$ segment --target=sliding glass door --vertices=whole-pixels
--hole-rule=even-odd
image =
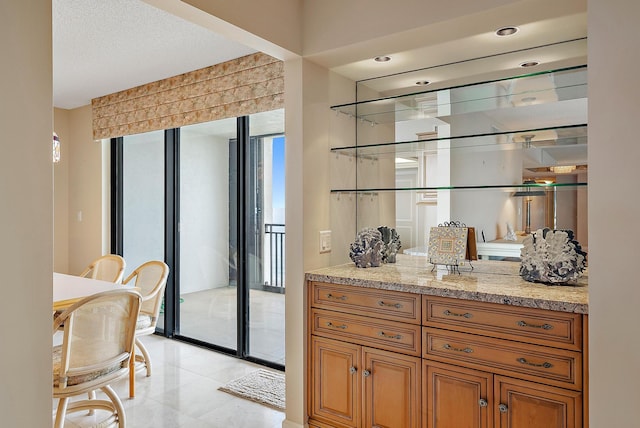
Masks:
[[[236,140],[237,120],[233,118],[189,126],[181,128],[180,151],[180,277],[179,325],[176,330],[177,334],[232,350],[237,350],[237,272],[238,256],[235,244],[238,231],[237,225],[231,218],[237,211],[236,196],[229,191],[231,185],[236,182],[236,172],[229,166],[232,153],[230,141]]]
[[[284,212],[284,149],[285,139],[282,133],[283,117],[279,111],[255,114],[249,117],[249,148],[245,162],[246,184],[247,190],[244,194],[247,215],[245,220],[246,224],[249,287],[248,298],[248,352],[252,356],[284,365],[284,330],[285,326],[284,309],[284,271],[285,267],[284,250],[285,223]]]
[[[164,212],[165,195],[164,182],[164,131],[156,131],[126,137],[126,144],[121,144],[123,161],[121,186],[122,216],[122,226],[121,253],[126,260],[125,279],[136,267],[149,260],[164,260],[165,217]],[[163,328],[163,320],[161,316],[158,325]]]
[[[284,110],[187,126],[181,128],[136,135],[114,140],[113,162],[122,166],[114,168],[113,217],[114,248],[122,252],[130,269],[149,259],[164,259],[171,268],[161,323],[164,334],[276,367],[284,367],[284,238],[285,230],[284,207]]]

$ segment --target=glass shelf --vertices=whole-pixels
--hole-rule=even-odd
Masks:
[[[438,119],[444,123],[451,123],[457,120],[468,120],[478,115],[488,115],[498,119],[501,114],[514,114],[534,116],[541,119],[539,112],[551,110],[555,118],[561,116],[563,111],[573,111],[579,101],[586,102],[587,94],[587,69],[584,65],[564,69],[527,74],[510,78],[425,91],[404,95],[384,97],[372,100],[332,106],[331,109],[340,114],[359,119],[361,123],[373,126],[381,124],[424,119]],[[571,119],[572,115],[562,117],[562,125],[586,123],[586,108],[583,117],[575,121]]]
[[[354,138],[339,133],[331,149],[331,208],[336,228],[348,236],[365,227],[387,225],[396,228],[407,248],[427,245],[430,228],[445,220],[456,219],[472,225],[490,240],[504,236],[509,228],[520,230],[531,218],[531,225],[573,229],[580,241],[587,241],[586,213],[588,206],[588,121],[586,39],[577,39],[519,52],[513,52],[369,79],[356,82],[355,102],[332,106],[337,121],[348,122],[348,128],[341,124],[338,129],[353,130]],[[548,69],[528,75],[517,65],[530,58],[540,59]],[[433,80],[427,87],[415,85],[420,80]],[[561,57],[559,49],[572,50],[570,55]],[[341,223],[355,217],[355,227]]]
[[[430,187],[390,188],[369,188],[347,189],[332,189],[331,194],[345,194],[374,195],[385,192],[415,192],[436,193],[442,191],[471,191],[476,192],[481,190],[510,192],[536,190],[550,191],[561,190],[573,190],[589,185],[585,182],[577,182],[575,183],[546,183],[524,184],[483,185],[452,186]]]
[[[419,153],[458,150],[517,150],[524,149],[536,156],[542,156],[538,152],[547,152],[551,153],[555,150],[570,150],[585,152],[583,157],[586,162],[587,124],[574,125],[557,127],[525,129],[496,132],[484,134],[434,138],[426,140],[419,140],[337,147],[331,149],[332,153],[367,159],[377,159],[387,157],[411,157]]]

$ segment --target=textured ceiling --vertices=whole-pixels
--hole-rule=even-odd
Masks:
[[[94,98],[215,64],[256,52],[250,48],[223,38],[206,29],[197,26],[139,0],[53,0],[53,69],[54,107],[70,109],[89,104]]]

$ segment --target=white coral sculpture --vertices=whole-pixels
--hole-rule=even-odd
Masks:
[[[524,239],[521,254],[521,261],[520,274],[526,281],[556,284],[566,283],[581,276],[586,267],[586,254],[581,248],[580,244],[573,239],[573,232],[569,230],[551,230],[546,228],[539,229]]]

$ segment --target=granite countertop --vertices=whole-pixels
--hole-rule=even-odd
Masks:
[[[472,271],[468,262],[460,267],[460,274],[447,271],[444,267],[432,271],[433,265],[429,264],[426,257],[397,254],[397,263],[387,264],[373,268],[358,268],[352,263],[344,264],[306,272],[306,280],[325,282],[363,287],[407,292],[518,306],[584,314],[588,314],[588,276],[587,272],[574,283],[552,286],[524,281],[519,275],[520,262],[481,260],[471,262],[474,268]]]

